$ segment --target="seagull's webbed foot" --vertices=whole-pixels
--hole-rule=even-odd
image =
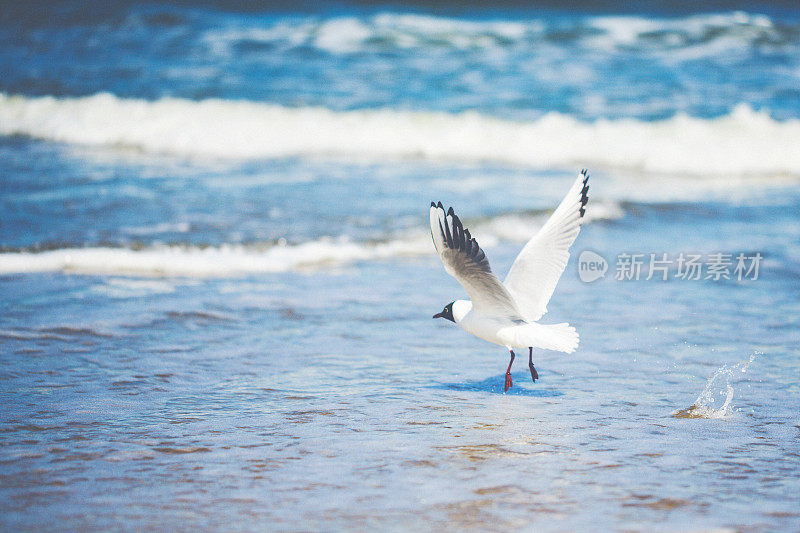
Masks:
[[[511,356],[507,371],[505,377],[505,387],[504,392],[507,392],[509,388],[513,386],[511,375],[511,369],[515,356],[513,350],[510,350],[510,354]]]
[[[536,382],[539,377],[534,365],[532,361],[532,347],[530,347],[529,350],[529,367],[532,379],[534,383]]]

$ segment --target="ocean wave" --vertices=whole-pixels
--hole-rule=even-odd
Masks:
[[[544,168],[563,166],[596,166],[631,169],[646,172],[694,175],[800,175],[800,120],[775,121],[766,113],[741,104],[729,114],[715,119],[702,119],[680,114],[669,119],[652,122],[629,119],[582,122],[568,115],[551,112],[533,121],[504,120],[474,112],[456,113],[384,110],[335,111],[317,107],[293,108],[264,103],[213,99],[198,101],[166,97],[155,101],[124,99],[106,93],[76,98],[10,96],[0,93],[0,135],[22,135],[53,141],[105,147],[129,147],[148,152],[193,157],[244,158],[271,158],[336,155],[373,158],[422,158],[464,161],[494,161]]]
[[[174,246],[156,246],[140,249],[102,247],[61,249],[38,252],[18,252],[0,253],[0,275],[43,272],[60,272],[72,274],[105,274],[156,277],[222,277],[261,273],[272,273],[315,269],[374,259],[420,255],[431,252],[430,245],[423,239],[398,241],[376,244],[352,242],[342,239],[321,239],[293,246],[274,246],[268,247],[233,245],[225,245],[218,247]]]
[[[621,48],[639,48],[670,53],[672,59],[688,59],[717,54],[727,50],[750,47],[756,45],[764,48],[785,46],[797,41],[797,25],[777,24],[768,15],[734,11],[721,13],[708,13],[672,18],[647,18],[639,16],[606,16],[590,18],[587,22],[590,27],[600,31],[587,38],[590,44],[611,50]]]
[[[527,49],[532,43],[582,46],[613,50],[639,47],[654,51],[662,51],[713,44],[708,50],[726,49],[756,45],[763,47],[783,46],[796,42],[798,28],[793,24],[777,24],[767,15],[733,11],[718,13],[707,13],[678,17],[644,17],[632,15],[616,15],[593,17],[559,17],[519,20],[454,18],[410,13],[380,13],[368,16],[347,16],[295,18],[284,18],[271,23],[260,21],[258,25],[225,26],[208,30],[201,37],[208,51],[219,56],[233,56],[237,48],[261,50],[266,46],[280,50],[311,48],[337,55],[381,49],[463,49],[477,50],[498,48]]]
[[[426,47],[450,47],[460,49],[502,46],[518,42],[527,37],[540,36],[546,27],[542,21],[487,21],[450,18],[417,14],[381,13],[369,17],[339,16],[319,19],[307,18],[280,20],[273,24],[253,26],[217,28],[206,31],[202,38],[209,50],[220,55],[232,55],[233,48],[269,45],[283,50],[301,47],[308,47],[334,54],[345,54],[373,48],[397,48],[406,49]]]
[[[203,247],[192,245],[155,245],[138,249],[102,247],[65,248],[42,251],[23,250],[0,253],[0,275],[43,272],[60,272],[74,274],[101,274],[152,277],[224,277],[263,273],[312,270],[341,266],[357,262],[432,255],[434,251],[428,228],[416,228],[380,241],[354,241],[345,237],[328,237],[291,245],[280,242],[276,244],[225,245],[216,247]],[[534,235],[549,215],[548,211],[526,214],[506,214],[471,221],[470,228],[483,247],[493,247],[502,242],[524,242]],[[622,208],[616,204],[597,203],[593,209],[587,210],[586,222],[623,217]]]

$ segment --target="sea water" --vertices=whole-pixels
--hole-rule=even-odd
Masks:
[[[443,529],[793,530],[800,527],[800,349],[800,12],[793,5],[755,4],[746,12],[720,2],[699,14],[659,2],[617,13],[592,3],[573,10],[465,9],[455,4],[314,7],[306,3],[253,10],[239,4],[64,3],[9,7],[0,26],[0,523],[4,529],[438,530]],[[520,353],[509,392],[502,392],[508,353],[429,317],[466,293],[443,269],[430,241],[427,225],[429,201],[453,205],[502,278],[523,243],[537,231],[583,167],[592,173],[586,221],[543,323],[571,322],[582,336],[576,353],[533,352],[540,380],[533,383]],[[682,278],[677,257],[696,253],[706,267],[715,253],[731,255],[727,277]],[[606,261],[605,275],[589,283],[580,280],[578,256],[588,249]],[[639,279],[627,279],[622,258],[635,254],[644,261]],[[759,272],[736,276],[737,255],[759,259]],[[665,253],[670,265],[649,277],[651,260]]]

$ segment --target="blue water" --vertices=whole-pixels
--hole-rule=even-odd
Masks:
[[[424,530],[444,529],[519,530],[793,530],[799,528],[800,417],[800,155],[800,12],[793,6],[717,4],[691,13],[682,4],[647,3],[617,12],[591,2],[578,9],[437,5],[299,5],[252,10],[230,3],[62,3],[7,10],[0,24],[0,521],[1,529]],[[574,354],[534,353],[540,381],[532,383],[524,360],[514,366],[514,388],[502,393],[507,353],[430,316],[465,293],[440,265],[426,228],[430,200],[452,204],[502,275],[584,166],[592,172],[587,218],[543,323],[571,322],[582,336]],[[719,253],[762,255],[758,279],[680,280],[673,264],[668,280],[615,281],[616,257],[622,253]],[[590,284],[579,281],[577,257],[585,249],[609,261],[606,277]]]

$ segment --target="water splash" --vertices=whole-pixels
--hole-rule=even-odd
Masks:
[[[704,389],[700,395],[691,406],[673,413],[676,418],[707,418],[711,419],[722,418],[728,415],[731,410],[731,402],[735,393],[732,382],[737,372],[745,373],[750,364],[755,360],[755,353],[750,356],[748,361],[738,363],[732,366],[724,365],[713,373],[708,379]]]

